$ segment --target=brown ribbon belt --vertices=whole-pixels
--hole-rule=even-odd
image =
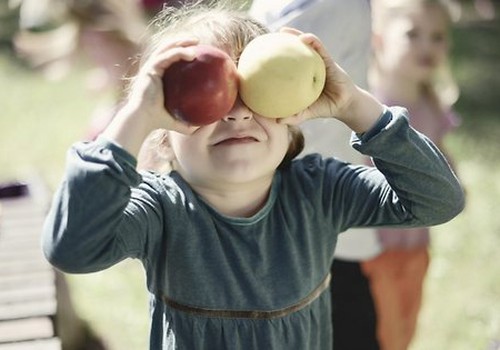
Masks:
[[[319,285],[306,297],[295,304],[281,309],[267,311],[249,310],[226,310],[199,308],[181,304],[163,295],[164,302],[170,307],[177,310],[195,315],[204,317],[223,318],[235,318],[258,319],[270,319],[279,318],[298,311],[311,304],[315,300],[329,287],[331,278],[330,272]]]

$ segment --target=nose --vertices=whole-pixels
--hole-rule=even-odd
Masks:
[[[223,121],[227,122],[246,121],[253,119],[253,114],[251,110],[243,103],[239,97],[238,97],[230,112],[223,118]]]

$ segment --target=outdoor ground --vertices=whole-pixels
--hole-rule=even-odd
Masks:
[[[500,201],[500,59],[500,21],[470,21],[460,23],[454,31],[453,68],[461,89],[461,95],[456,107],[463,120],[461,127],[446,142],[467,192],[467,206],[463,214],[451,222],[433,229],[432,261],[426,284],[424,303],[417,336],[411,350],[495,350],[500,348],[500,216],[498,212]],[[56,81],[50,81],[16,61],[5,48],[0,53],[0,181],[15,180],[28,180],[34,175],[43,177],[53,190],[62,174],[66,150],[72,142],[83,137],[95,107],[110,101],[111,95],[93,95],[85,89],[85,59],[81,58],[78,65],[65,77]],[[142,269],[136,261],[127,261],[105,272],[68,277],[74,302],[79,312],[114,350],[129,349],[146,349],[148,329],[148,305]]]

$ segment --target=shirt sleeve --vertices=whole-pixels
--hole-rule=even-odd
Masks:
[[[376,168],[350,165],[335,170],[337,179],[331,192],[333,197],[324,202],[335,202],[337,207],[341,209],[340,231],[353,227],[371,227],[390,226],[409,227],[430,226],[440,224],[450,220],[461,212],[464,206],[464,196],[460,183],[450,167],[446,159],[436,146],[428,138],[414,130],[409,124],[407,110],[399,107],[391,107],[386,110],[373,128],[362,135],[353,134],[351,141],[353,147],[363,154],[372,158]]]
[[[414,130],[409,124],[408,111],[400,107],[393,107],[388,110],[392,113],[392,120],[379,133],[369,140],[353,139],[353,147],[366,155],[371,156],[378,170],[383,173],[388,183],[400,202],[411,214],[413,226],[429,226],[439,224],[448,221],[461,212],[464,206],[464,194],[458,179],[450,167],[447,160],[438,148],[430,139]]]
[[[381,132],[392,120],[392,114],[390,110],[386,107],[384,107],[384,111],[378,119],[375,124],[371,129],[364,133],[357,133],[356,136],[358,139],[364,143],[368,142],[371,138]]]
[[[93,142],[76,144],[68,151],[65,177],[54,196],[53,202],[45,222],[42,237],[42,248],[47,259],[56,267],[66,272],[77,273],[91,272],[104,269],[128,257],[140,257],[145,249],[147,233],[158,229],[162,225],[155,190],[143,182],[141,176],[135,169],[136,159],[117,145],[101,138]],[[139,184],[141,188],[140,195],[133,193]]]

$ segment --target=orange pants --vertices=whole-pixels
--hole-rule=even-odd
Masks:
[[[429,264],[429,255],[427,247],[399,250],[393,250],[385,252],[373,259],[362,263],[362,269],[369,281],[372,294],[374,301],[377,318],[377,335],[381,350],[407,350],[415,332],[419,312],[421,305],[424,278]]]

